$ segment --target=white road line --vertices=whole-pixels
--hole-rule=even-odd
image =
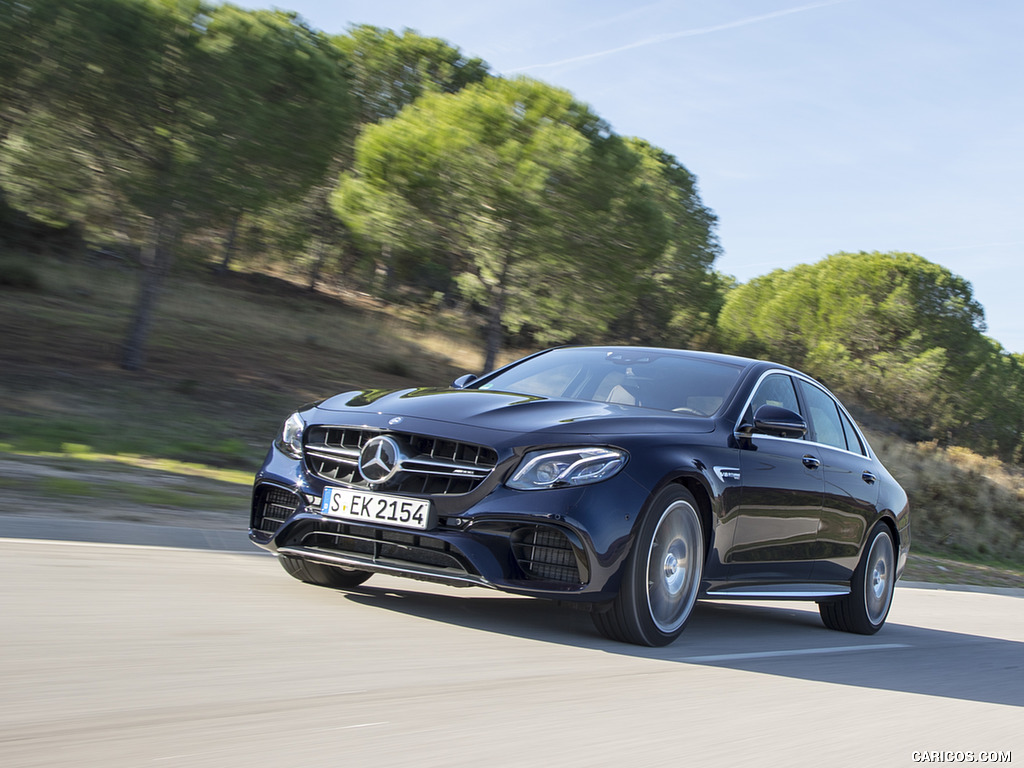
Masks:
[[[100,542],[56,539],[45,539],[24,537],[0,537],[0,544],[18,544],[79,547],[95,547],[115,549],[179,549],[181,548],[155,545],[129,544],[123,544],[107,542]]]
[[[741,653],[680,657],[679,661],[691,663],[699,663],[757,659],[809,655],[897,649],[912,647],[907,644],[893,643],[895,644],[879,644],[855,646],[848,646],[802,649]]]
[[[260,555],[260,551],[255,548],[252,553],[246,551],[219,549],[212,549],[204,547],[188,547],[169,545],[133,544],[53,539],[46,539],[14,537],[0,537],[0,544],[17,544],[77,547],[86,547],[129,550],[149,550],[203,552],[246,555],[255,553]]]
[[[364,728],[380,726],[390,724],[390,721],[380,721],[378,722],[365,723],[342,726],[338,726],[327,728],[323,728],[313,729],[314,732],[323,732],[341,730],[346,730]]]

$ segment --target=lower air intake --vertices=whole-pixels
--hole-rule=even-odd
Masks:
[[[301,497],[297,494],[279,487],[268,485],[262,485],[256,490],[252,512],[251,529],[271,537],[276,532],[288,517],[296,511],[302,502]]]
[[[521,569],[529,578],[575,585],[584,583],[576,555],[566,535],[557,529],[540,526],[535,526],[516,530],[512,537],[512,546],[515,557]]]

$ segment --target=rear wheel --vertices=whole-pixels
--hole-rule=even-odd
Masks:
[[[838,600],[819,603],[819,612],[826,628],[861,634],[874,634],[884,625],[890,607],[896,579],[895,561],[895,549],[891,532],[886,524],[880,522],[873,529],[863,556],[854,574],[849,595]]]
[[[627,563],[620,592],[607,611],[592,614],[597,629],[610,639],[642,645],[661,646],[671,643],[682,633],[695,605],[701,582],[705,555],[703,530],[696,501],[690,492],[681,486],[672,485],[665,488],[654,498],[642,523]]]
[[[278,559],[285,571],[298,580],[320,586],[338,589],[344,589],[358,586],[367,580],[372,574],[371,572],[339,567],[299,558],[284,555],[280,555]]]

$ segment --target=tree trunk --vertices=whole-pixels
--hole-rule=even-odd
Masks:
[[[222,261],[214,271],[218,274],[223,274],[229,272],[230,263],[235,251],[235,247],[240,219],[243,214],[239,213],[233,217],[230,229],[226,239]]]
[[[498,352],[501,346],[502,329],[503,297],[491,306],[485,334],[485,360],[481,374],[486,373],[494,369]]]
[[[387,299],[391,289],[393,272],[392,261],[392,251],[390,243],[385,242],[381,245],[380,252],[380,257],[375,263],[373,279],[374,291],[379,299]]]
[[[507,297],[507,284],[513,263],[518,232],[518,228],[513,226],[510,231],[507,250],[496,283],[491,290],[490,314],[488,320],[485,342],[485,361],[482,373],[486,373],[494,369],[498,352],[501,348],[503,329],[503,320]]]
[[[158,219],[154,224],[150,242],[147,246],[148,253],[144,254],[138,294],[133,316],[122,350],[121,367],[126,370],[135,371],[142,369],[145,361],[145,349],[150,331],[153,315],[165,276],[169,270],[173,257],[173,245],[176,234],[176,224],[164,219]]]
[[[509,258],[503,266],[498,283],[491,292],[490,310],[485,335],[485,361],[482,373],[487,373],[495,368],[496,359],[502,343],[503,327],[503,319],[506,302],[506,290],[505,283],[509,269]]]
[[[314,260],[309,282],[308,287],[308,292],[315,292],[318,284],[327,250],[323,238],[317,235],[314,240]]]

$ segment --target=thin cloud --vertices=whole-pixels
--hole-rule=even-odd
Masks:
[[[611,49],[547,63],[524,66],[508,70],[507,74],[522,72],[576,63],[595,59],[630,50],[657,44],[676,39],[699,36],[757,23],[776,18],[819,8],[848,2],[852,0],[827,0],[797,7],[745,18],[723,24],[658,35]]]

